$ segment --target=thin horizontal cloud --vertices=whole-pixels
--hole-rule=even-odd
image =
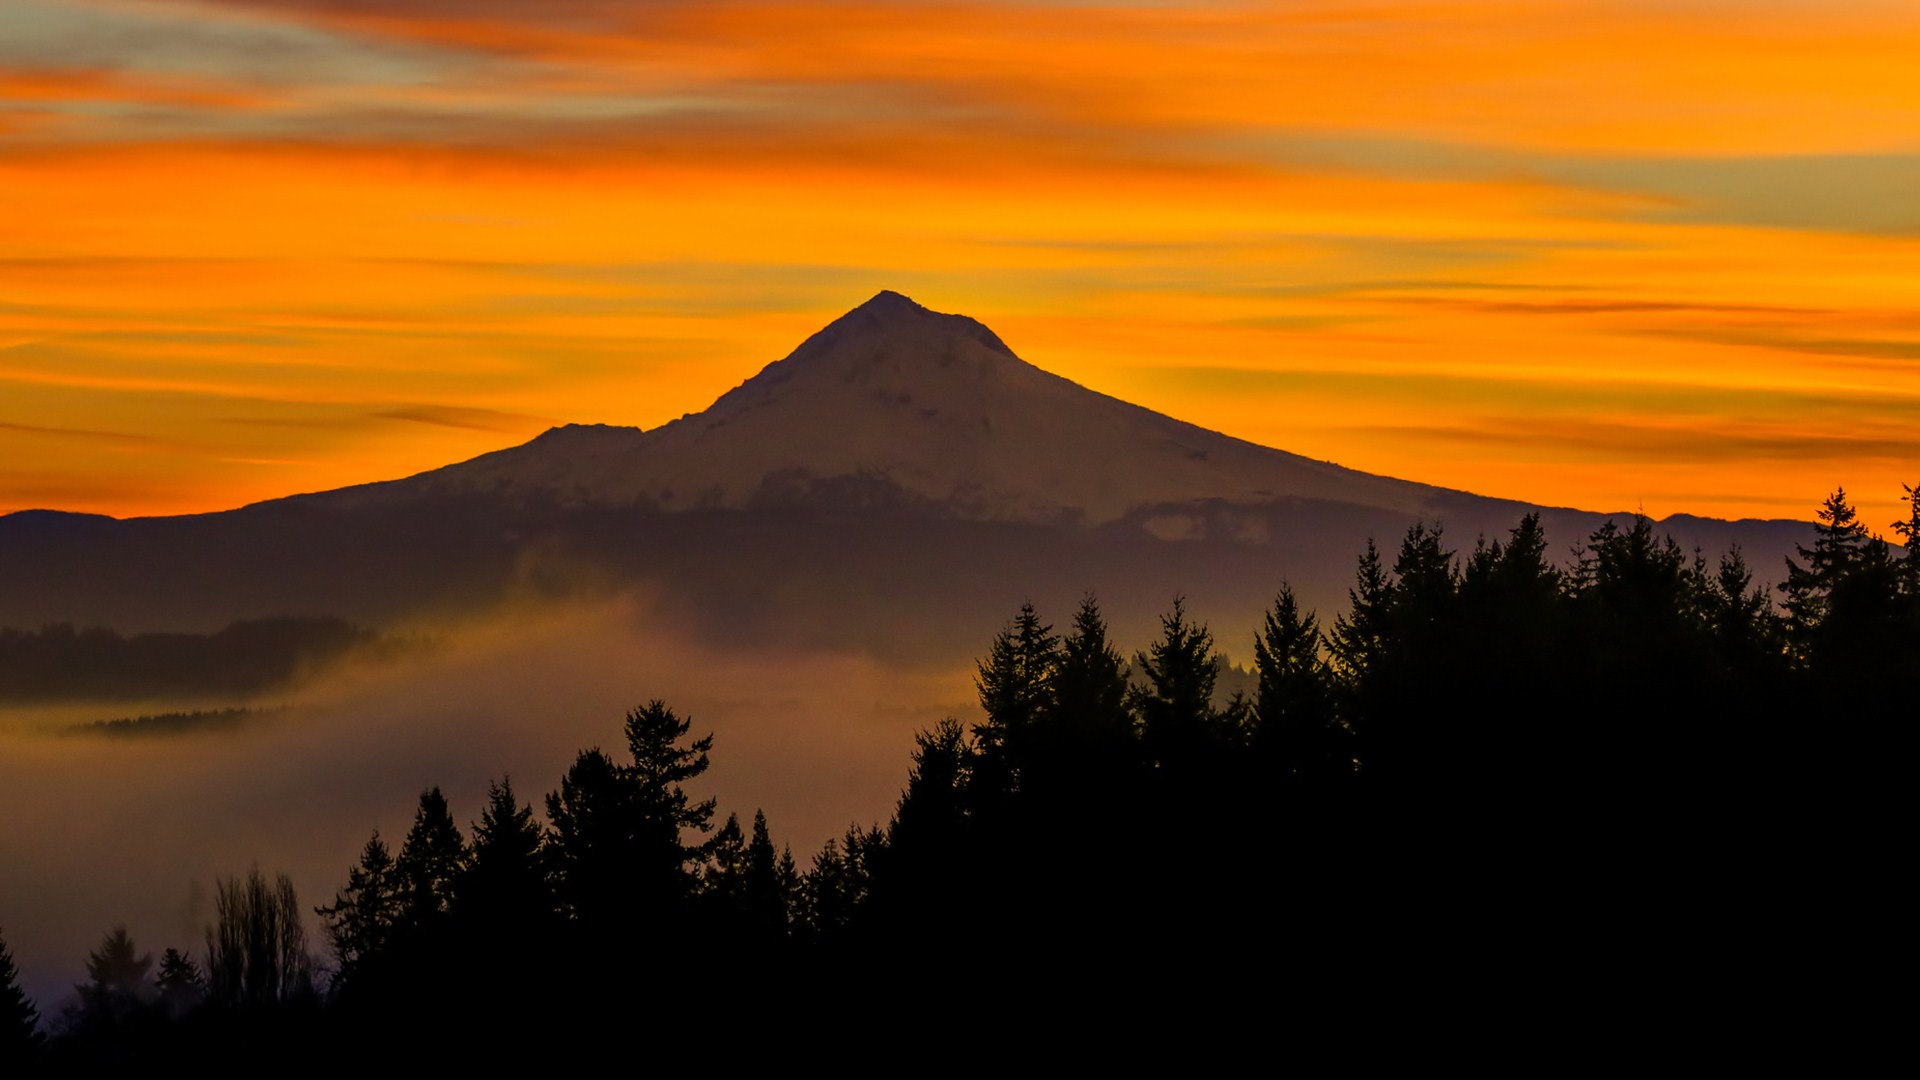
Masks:
[[[0,421],[0,432],[9,432],[33,436],[102,444],[118,449],[133,451],[183,452],[195,450],[184,443],[136,433],[29,424]]]
[[[554,420],[522,414],[482,408],[420,405],[379,411],[373,415],[379,418],[477,431],[513,433],[554,426]]]
[[[1845,435],[1783,428],[1727,427],[1710,422],[1671,426],[1623,421],[1584,420],[1560,415],[1549,420],[1514,417],[1487,417],[1473,425],[1356,425],[1352,431],[1420,441],[1459,443],[1525,453],[1538,459],[1603,454],[1611,458],[1655,462],[1689,461],[1718,463],[1821,460],[1834,462],[1895,461],[1920,458],[1920,437],[1910,429]]]
[[[1769,349],[1786,352],[1904,362],[1920,360],[1920,340],[1893,338],[1845,338],[1810,336],[1803,333],[1756,328],[1708,328],[1686,327],[1659,331],[1669,336],[1717,344]]]

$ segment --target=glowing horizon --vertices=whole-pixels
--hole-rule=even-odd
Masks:
[[[1920,12],[1909,4],[1788,0],[1309,0],[1297,3],[720,3],[13,0],[0,21],[0,513],[37,506],[128,515],[191,512],[410,474],[523,441],[554,422],[658,425],[706,404],[881,288],[982,320],[1026,360],[1098,390],[1232,435],[1355,468],[1530,502],[1607,511],[1806,518],[1840,485],[1884,533],[1906,483],[1920,483],[1920,321],[1914,303],[1920,236]]]

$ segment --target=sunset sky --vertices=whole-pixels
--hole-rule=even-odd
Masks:
[[[1920,11],[1912,0],[1307,0],[1261,3],[603,0],[0,0],[0,512],[42,506],[128,515],[197,511],[411,473],[524,440],[556,421],[658,425],[707,403],[883,287],[986,321],[1025,359],[1105,392],[1245,438],[1376,472],[1536,502],[1604,510],[1807,517],[1841,483],[1882,533],[1920,467]]]

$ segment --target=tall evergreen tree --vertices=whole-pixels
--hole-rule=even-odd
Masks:
[[[986,721],[975,729],[981,763],[981,792],[1010,794],[1019,787],[1019,774],[1031,758],[1037,733],[1053,708],[1052,694],[1054,674],[1060,659],[1058,638],[1041,622],[1031,602],[1027,602],[1009,626],[997,634],[986,658],[979,663],[976,684]]]
[[[0,1073],[7,1075],[22,1075],[39,1059],[44,1048],[44,1038],[38,1029],[39,1017],[36,1007],[19,984],[19,973],[4,936],[0,934]]]
[[[376,829],[364,846],[359,863],[349,870],[348,880],[331,905],[316,907],[315,912],[322,918],[337,965],[336,980],[341,987],[351,984],[364,964],[386,952],[402,916],[402,886],[388,849]]]
[[[1067,746],[1063,756],[1085,768],[1109,769],[1128,758],[1137,736],[1127,702],[1129,670],[1127,663],[1108,638],[1108,629],[1092,594],[1084,597],[1075,615],[1071,632],[1061,642],[1052,682],[1052,718],[1048,725]]]
[[[166,948],[161,959],[155,985],[161,1005],[169,1017],[178,1018],[199,1004],[206,994],[205,980],[198,965],[187,955],[174,948]]]
[[[1171,613],[1161,616],[1162,636],[1134,661],[1145,682],[1133,691],[1133,706],[1141,721],[1142,746],[1149,759],[1161,769],[1186,773],[1209,762],[1220,749],[1234,741],[1239,733],[1229,730],[1230,717],[1215,709],[1213,701],[1219,668],[1211,633],[1206,626],[1188,619],[1182,598],[1176,596]]]
[[[629,712],[625,728],[632,765],[618,765],[601,750],[583,751],[563,779],[560,790],[546,797],[553,856],[563,906],[575,917],[604,930],[624,922],[670,918],[694,896],[699,866],[712,848],[709,841],[688,842],[691,837],[710,830],[716,800],[691,801],[682,786],[706,771],[712,735],[681,744],[690,731],[690,721],[678,718],[661,700]]]
[[[1259,681],[1254,703],[1253,747],[1278,774],[1297,777],[1327,777],[1352,772],[1352,752],[1346,730],[1335,715],[1330,674],[1321,652],[1321,640],[1315,614],[1301,611],[1289,585],[1283,584],[1254,644],[1255,666]]]
[[[762,943],[786,938],[789,916],[789,893],[783,882],[780,860],[772,842],[764,813],[756,809],[747,850],[745,885],[745,902],[748,934]]]
[[[724,919],[730,921],[744,914],[747,870],[747,854],[746,837],[735,813],[729,815],[708,846],[707,861],[701,873],[702,890]]]
[[[1376,543],[1370,538],[1363,554],[1359,557],[1355,584],[1349,588],[1349,605],[1347,613],[1337,616],[1329,641],[1333,665],[1342,682],[1350,688],[1359,686],[1384,649],[1389,605],[1392,597],[1392,588]]]
[[[88,981],[76,988],[80,1006],[78,1020],[81,1026],[108,1027],[125,1021],[147,1004],[153,995],[153,988],[147,980],[153,961],[152,954],[140,955],[125,926],[117,926],[104,936],[99,947],[89,953],[86,963]]]
[[[408,932],[422,931],[438,922],[452,906],[456,884],[461,876],[466,854],[464,842],[440,789],[436,786],[422,792],[414,820],[395,859],[394,868],[400,891],[403,923]]]
[[[457,907],[467,919],[495,932],[505,929],[524,934],[553,913],[553,901],[539,823],[534,820],[532,807],[518,802],[507,776],[489,785],[488,802],[471,831],[473,838],[464,872],[456,889]]]
[[[1830,610],[1833,593],[1868,560],[1872,537],[1840,487],[1825,500],[1817,515],[1814,547],[1795,546],[1802,562],[1787,558],[1787,579],[1779,587],[1783,593],[1791,631],[1803,642],[1817,632]]]

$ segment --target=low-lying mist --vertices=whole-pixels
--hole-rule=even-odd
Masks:
[[[719,798],[718,820],[764,808],[777,844],[788,844],[803,867],[827,837],[887,818],[906,779],[913,733],[948,715],[976,716],[971,655],[909,665],[854,653],[704,643],[659,619],[645,600],[629,595],[596,603],[527,608],[463,625],[408,628],[439,643],[402,662],[345,667],[303,687],[289,701],[261,699],[237,723],[143,739],[70,734],[73,725],[134,715],[124,704],[0,710],[0,926],[42,1015],[52,1019],[83,975],[86,955],[110,928],[124,923],[143,952],[173,947],[200,954],[216,879],[259,867],[291,874],[306,908],[331,901],[372,829],[398,849],[423,788],[441,786],[463,828],[479,815],[489,780],[510,775],[517,795],[544,816],[543,802],[579,750],[596,745],[624,757],[622,727],[626,712],[658,697],[715,740],[711,767],[690,794]],[[229,708],[234,701],[164,701],[139,706],[147,714]],[[313,951],[327,958],[319,921],[310,918]]]

